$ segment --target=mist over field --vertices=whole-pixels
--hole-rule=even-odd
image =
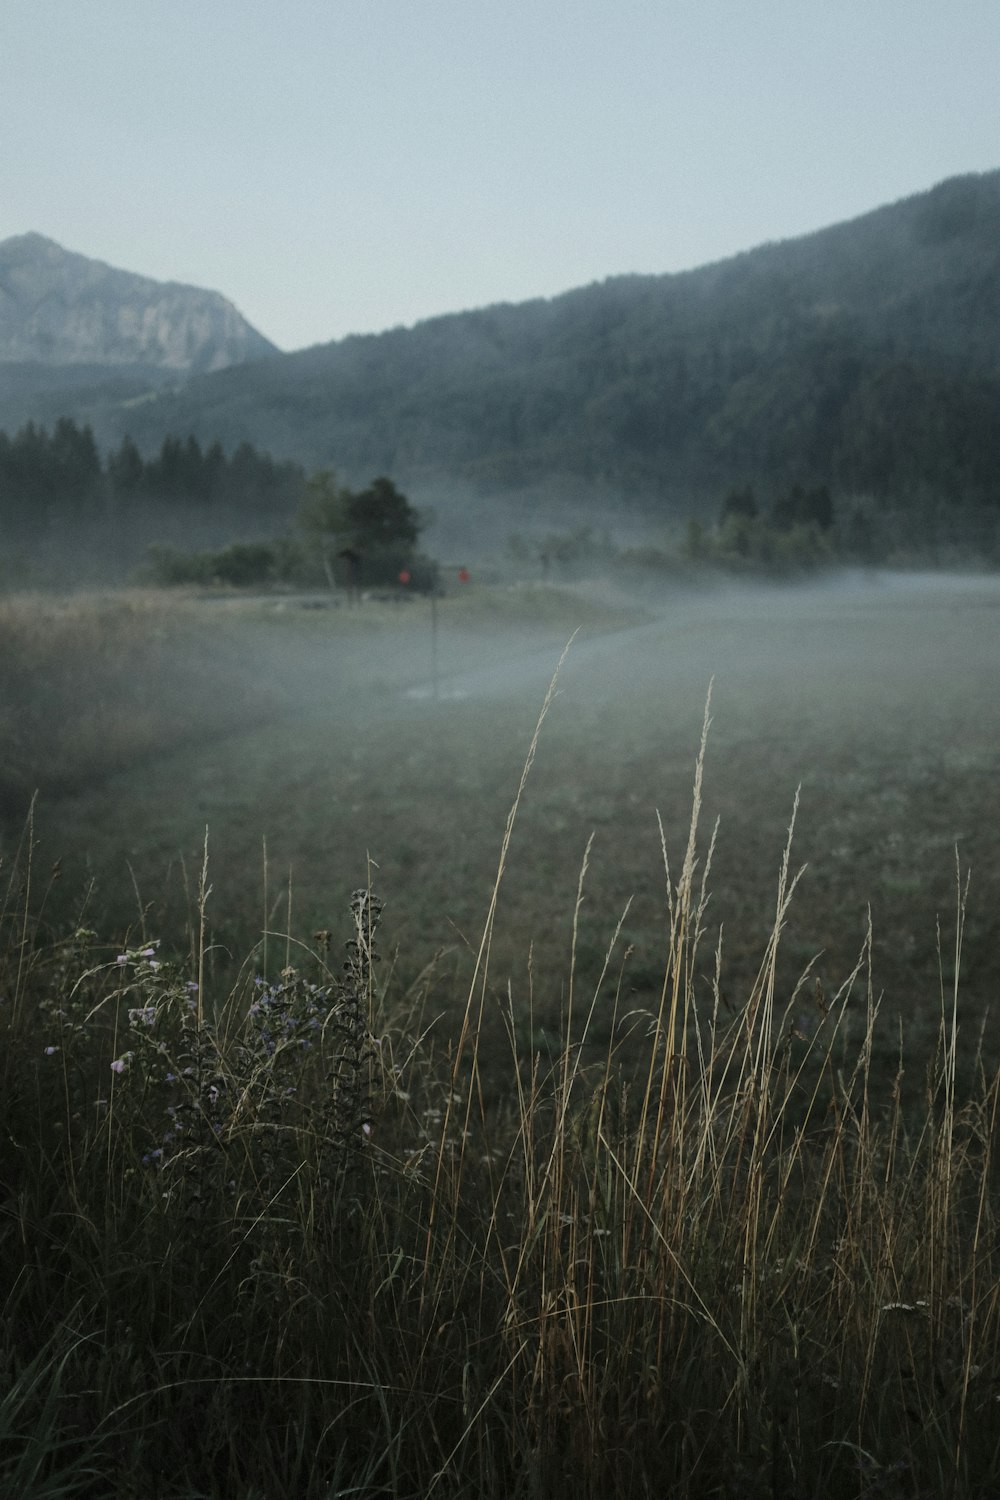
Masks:
[[[791,863],[807,865],[784,938],[784,979],[791,989],[805,966],[834,988],[855,963],[872,906],[876,986],[908,1029],[934,1030],[955,919],[955,849],[972,882],[963,958],[963,999],[970,1027],[993,997],[999,867],[992,830],[1000,723],[995,686],[1000,630],[1000,587],[991,577],[852,573],[798,586],[729,585],[635,597],[608,581],[466,589],[434,602],[425,599],[338,609],[305,607],[311,600],[136,597],[130,623],[99,597],[65,607],[67,662],[46,661],[28,684],[38,712],[44,703],[65,761],[39,766],[36,872],[62,861],[49,906],[111,932],[143,929],[182,949],[190,940],[193,883],[207,830],[211,875],[210,929],[220,969],[239,963],[265,930],[288,930],[301,942],[332,926],[372,867],[403,988],[435,958],[459,996],[487,913],[506,819],[549,680],[573,632],[512,839],[493,948],[494,982],[524,996],[529,952],[536,1010],[551,1020],[561,1003],[581,858],[595,834],[579,927],[581,973],[595,980],[618,915],[631,900],[621,943],[626,991],[644,1004],[660,983],[666,889],[656,811],[674,862],[683,856],[703,710],[713,684],[699,859],[717,816],[721,824],[711,872],[703,983],[708,986],[718,928],[724,923],[727,982],[735,992],[752,981],[773,912],[775,884],[797,787],[802,786]],[[12,853],[29,791],[6,790],[6,849]]]

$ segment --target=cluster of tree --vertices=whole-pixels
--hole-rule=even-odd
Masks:
[[[161,586],[187,585],[265,588],[277,582],[307,586],[318,581],[302,548],[293,538],[280,538],[272,541],[235,543],[218,550],[189,551],[163,544],[150,546],[145,574],[148,581]]]
[[[598,534],[591,525],[583,524],[563,532],[549,531],[541,535],[527,536],[519,532],[510,533],[507,540],[507,553],[518,571],[545,580],[568,581],[600,573],[617,560],[618,554],[609,532],[605,528]]]
[[[416,510],[388,477],[375,478],[363,491],[355,492],[339,484],[332,470],[322,470],[309,479],[299,519],[312,553],[321,564],[327,584],[358,588],[395,582],[403,572],[413,574],[416,545],[421,526]]]
[[[690,559],[740,570],[784,571],[805,569],[832,562],[837,557],[845,561],[843,539],[835,530],[835,512],[830,490],[824,485],[810,488],[797,484],[780,492],[765,510],[758,502],[753,486],[747,485],[731,490],[723,501],[715,526],[707,529],[695,521],[689,523],[685,548]]]
[[[152,581],[162,584],[220,584],[235,587],[264,587],[278,583],[309,587],[341,587],[351,592],[400,585],[414,591],[429,591],[437,587],[436,563],[416,550],[422,523],[416,510],[390,479],[380,476],[358,493],[340,485],[331,471],[323,470],[308,480],[294,533],[269,541],[234,543],[218,551],[188,552],[161,546],[151,549],[148,573]]]
[[[742,572],[788,573],[841,564],[870,566],[882,563],[945,563],[981,559],[1000,561],[1000,515],[995,508],[982,505],[951,506],[929,487],[907,508],[888,506],[870,494],[835,503],[828,486],[794,484],[778,491],[769,504],[760,503],[753,487],[745,484],[726,494],[714,524],[707,527],[696,520],[689,521],[683,551],[688,560]]]
[[[217,441],[204,450],[196,439],[167,436],[154,456],[145,459],[129,436],[103,462],[90,427],[61,417],[51,431],[30,422],[12,436],[0,431],[0,520],[13,531],[37,532],[59,523],[103,517],[126,517],[139,506],[196,506],[291,515],[301,501],[306,476],[298,465],[278,462],[243,442],[228,456]]]
[[[766,513],[761,512],[752,487],[748,485],[731,491],[724,499],[719,518],[720,528],[738,535],[741,529],[759,519],[778,533],[787,533],[797,528],[810,527],[820,533],[830,533],[834,519],[834,508],[829,489],[825,485],[810,489],[796,483],[789,491],[780,494],[771,504]]]
[[[158,501],[226,506],[237,505],[288,512],[300,503],[305,476],[299,464],[275,461],[269,454],[260,452],[249,443],[240,443],[228,457],[217,440],[203,450],[194,435],[183,440],[173,435],[166,437],[156,455],[144,462],[134,442],[128,437],[108,456],[107,471],[115,495],[121,499],[148,498]]]
[[[0,431],[0,514],[9,526],[27,526],[48,520],[53,511],[64,509],[78,514],[89,508],[99,496],[105,474],[92,431],[88,426],[80,428],[68,418],[61,418],[51,433],[29,422],[12,437]]]

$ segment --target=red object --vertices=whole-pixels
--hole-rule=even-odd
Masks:
[[[407,585],[411,580],[411,575],[409,571],[404,569],[399,573],[398,578],[399,584]]]
[[[460,583],[468,583],[470,580],[470,575],[468,571],[464,566],[458,570],[458,579]]]

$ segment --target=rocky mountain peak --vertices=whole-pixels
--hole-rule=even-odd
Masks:
[[[64,365],[147,365],[186,374],[208,372],[274,355],[278,351],[219,293],[176,283],[164,283],[121,270],[67,250],[38,233],[28,233],[0,242],[0,361]]]

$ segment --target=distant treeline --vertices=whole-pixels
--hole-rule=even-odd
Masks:
[[[835,497],[829,486],[794,483],[771,490],[770,497],[748,484],[731,489],[724,498],[713,523],[706,525],[692,518],[688,523],[683,551],[689,560],[741,573],[784,574],[842,565],[943,566],[1000,562],[1000,518],[995,508],[973,504],[965,506],[932,493],[914,493],[905,505],[888,503],[884,497],[846,492]]]
[[[130,436],[102,461],[91,427],[61,417],[51,431],[30,421],[12,437],[0,430],[0,520],[9,530],[27,532],[45,530],[53,523],[126,515],[140,505],[180,505],[268,512],[277,517],[292,515],[304,497],[305,473],[297,464],[276,461],[244,441],[228,456],[218,441],[203,449],[196,437],[167,436],[155,456],[145,459]]]

